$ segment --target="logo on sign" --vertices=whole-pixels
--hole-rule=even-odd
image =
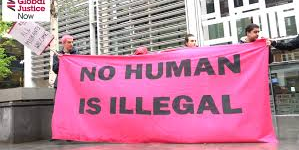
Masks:
[[[3,4],[7,4],[2,6],[3,13],[2,11],[2,13],[3,21],[34,21],[32,22],[41,21],[50,21],[50,1],[48,0],[47,1],[43,0],[3,0]]]
[[[11,0],[8,0],[7,5],[8,8],[14,11],[15,11],[15,1]]]

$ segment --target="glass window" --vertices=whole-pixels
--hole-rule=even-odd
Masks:
[[[216,12],[215,11],[214,4],[214,0],[207,0],[206,2],[207,14],[212,13]]]
[[[299,114],[299,65],[298,63],[296,64],[281,65],[275,66],[271,66],[271,80],[273,88],[274,97],[276,109],[276,114],[280,115],[293,114]]]
[[[286,33],[288,35],[297,35],[297,31],[296,24],[295,16],[290,16],[292,17],[286,17],[285,19]]]
[[[220,24],[216,24],[210,25],[208,26],[209,36],[209,40],[220,38],[223,38],[224,36],[224,34],[223,23],[218,23]]]
[[[249,0],[249,4],[259,3],[258,2],[258,0]]]
[[[221,17],[224,17],[229,16],[229,11],[228,0],[220,0],[220,7]]]
[[[234,0],[234,5],[235,7],[239,7],[243,6],[243,0]]]
[[[265,0],[266,6],[267,7],[271,7],[285,4],[290,3],[294,2],[292,1],[294,0]]]
[[[299,60],[299,52],[293,52],[294,56],[295,61],[296,60]]]
[[[281,56],[281,60],[284,61],[288,61],[288,55],[286,54],[282,54]]]

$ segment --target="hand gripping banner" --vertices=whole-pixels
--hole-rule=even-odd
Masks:
[[[79,141],[127,143],[151,142],[191,143],[228,142],[276,142],[275,134],[273,129],[270,108],[268,76],[268,57],[269,51],[264,40],[252,43],[237,45],[230,45],[194,48],[183,48],[169,52],[134,56],[96,56],[64,55],[59,58],[60,62],[58,80],[58,86],[52,123],[53,139],[65,139]]]

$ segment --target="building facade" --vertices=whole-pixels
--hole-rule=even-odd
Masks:
[[[58,18],[59,26],[59,38],[64,34],[69,34],[75,37],[74,46],[79,49],[81,54],[86,54],[99,55],[103,54],[116,55],[123,55],[132,54],[136,47],[145,46],[151,51],[165,50],[165,49],[183,46],[184,36],[187,32],[185,9],[185,1],[179,0],[106,0],[76,0],[72,1],[66,0],[58,0],[59,10]],[[45,52],[40,57],[25,49],[25,71],[29,74],[25,78],[25,86],[29,87],[40,86],[46,87],[50,85],[48,83],[50,66],[50,52]],[[41,23],[49,31],[49,23]]]
[[[76,0],[72,1],[68,0],[58,0],[59,6],[58,23],[59,21],[59,38],[64,34],[72,34],[75,38],[74,46],[78,48],[81,54],[86,54],[99,55],[103,54],[116,55],[125,55],[132,54],[136,47],[141,46],[145,46],[151,51],[158,51],[183,46],[184,34],[191,33],[197,36],[199,46],[210,46],[224,44],[235,44],[239,42],[240,37],[245,35],[244,28],[250,23],[254,23],[260,25],[261,31],[261,36],[282,41],[287,41],[297,36],[299,29],[299,7],[298,9],[299,1],[293,0]],[[299,54],[298,50],[283,53],[274,49],[274,63],[270,65],[271,72],[270,87],[273,87],[271,91],[273,110],[276,114],[299,114],[299,68],[298,66]],[[35,55],[25,48],[25,87],[49,87],[50,53],[46,52],[39,56]],[[49,24],[41,23],[45,28],[49,30]]]
[[[299,9],[298,7],[299,1],[293,0],[186,0],[186,11],[188,31],[197,35],[199,43],[197,44],[204,46],[210,46],[222,44],[234,44],[239,42],[241,37],[245,35],[245,26],[252,23],[258,24],[261,30],[260,37],[264,37],[274,39],[279,41],[286,42],[297,36],[299,31]],[[271,89],[271,100],[272,110],[274,114],[279,115],[299,114],[299,50],[295,50],[291,52],[282,52],[278,50],[272,49],[274,56],[274,61],[270,66],[270,77],[269,81]]]

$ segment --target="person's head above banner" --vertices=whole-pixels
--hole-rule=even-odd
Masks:
[[[259,37],[260,27],[258,25],[254,24],[249,24],[245,29],[246,38],[246,42],[248,43],[256,41]]]
[[[139,47],[135,50],[134,55],[143,55],[148,54],[148,49],[145,47]]]
[[[188,47],[197,47],[196,42],[197,41],[195,36],[192,34],[187,34],[185,37],[185,46]]]
[[[73,48],[73,44],[74,38],[70,35],[64,35],[61,39],[61,44],[62,42],[64,52],[66,53],[70,53],[70,52]]]
[[[271,45],[271,41],[269,39],[262,36],[260,38],[261,33],[260,35],[260,29],[259,25],[252,23],[248,25],[247,25],[245,29],[245,36],[240,38],[240,43],[249,43],[254,42],[258,39],[266,39],[266,43],[269,47]]]

